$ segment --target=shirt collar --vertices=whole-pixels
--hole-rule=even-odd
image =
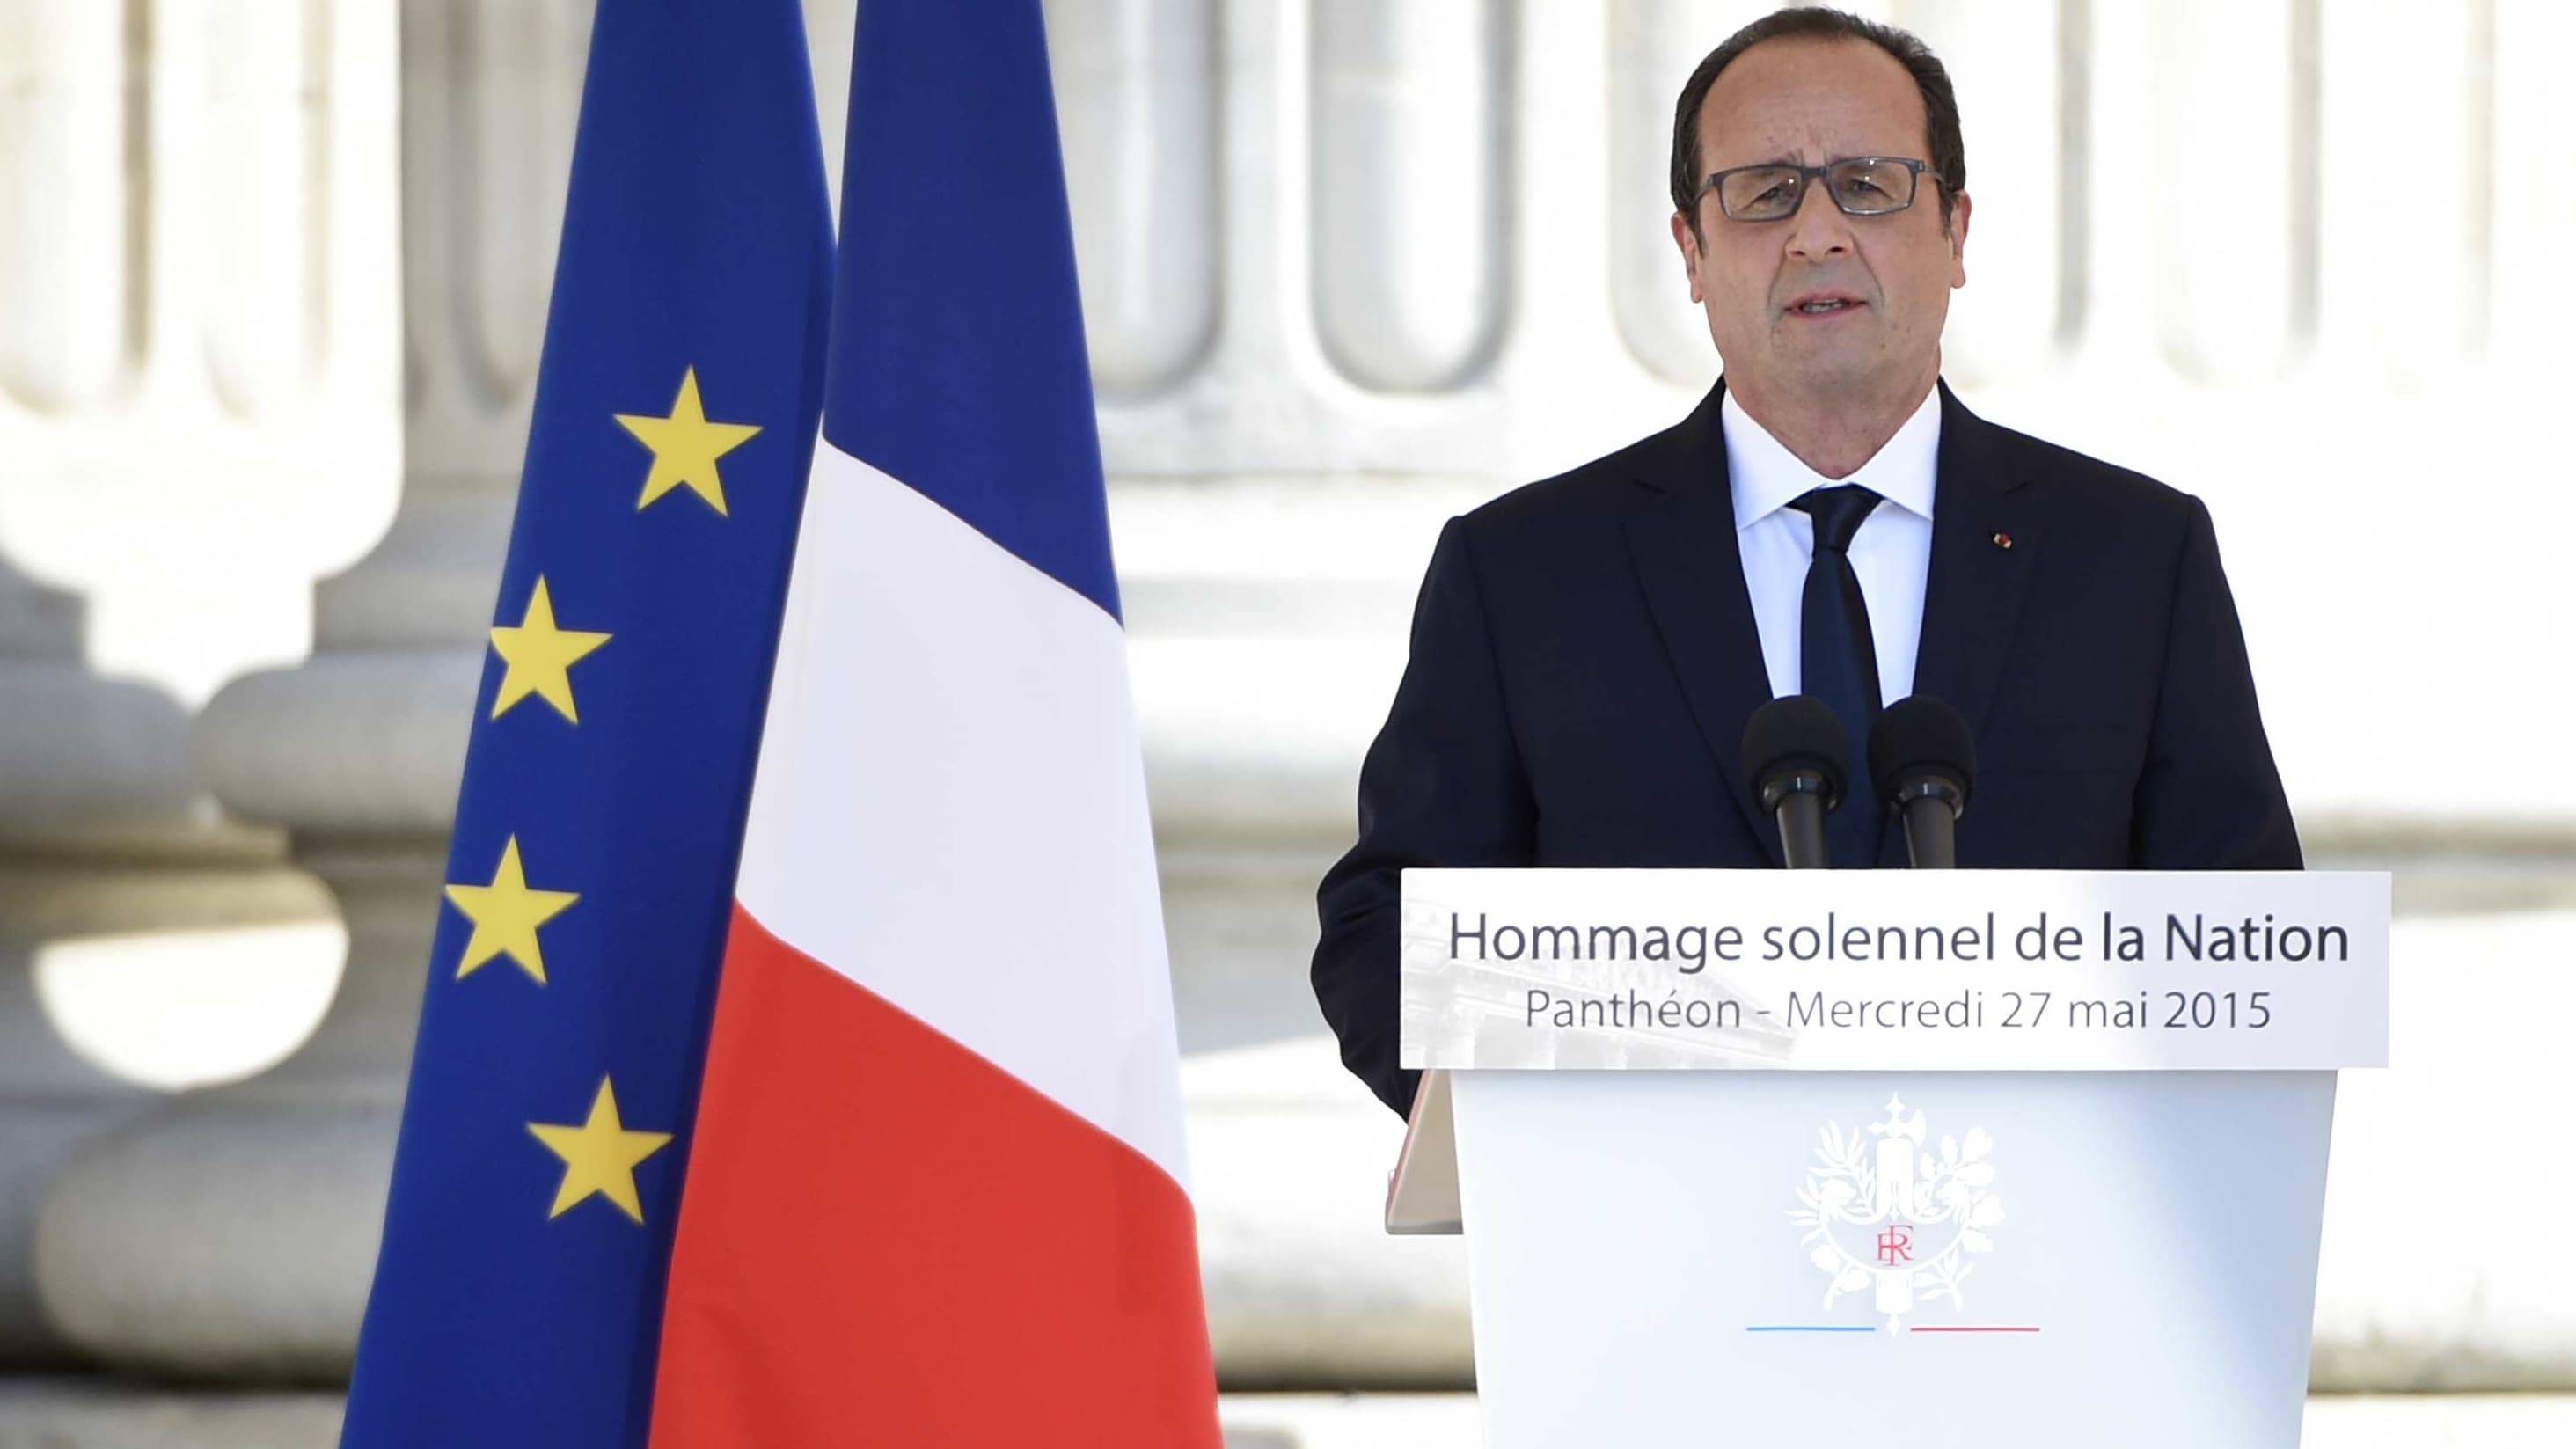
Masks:
[[[1730,389],[1721,400],[1722,431],[1735,524],[1739,532],[1813,489],[1855,482],[1925,519],[1932,518],[1941,420],[1937,385],[1881,449],[1848,478],[1830,479],[1817,473],[1776,439],[1744,410]]]

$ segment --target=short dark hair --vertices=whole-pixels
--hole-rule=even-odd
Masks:
[[[1926,111],[1930,155],[1926,159],[1939,187],[1943,226],[1949,228],[1953,199],[1965,186],[1965,165],[1957,102],[1947,70],[1923,40],[1905,30],[1831,8],[1808,6],[1782,9],[1743,27],[1706,56],[1683,86],[1675,110],[1670,181],[1674,206],[1698,231],[1697,202],[1705,177],[1699,158],[1699,119],[1707,95],[1721,72],[1750,47],[1774,39],[1855,40],[1871,43],[1901,63],[1914,79]]]

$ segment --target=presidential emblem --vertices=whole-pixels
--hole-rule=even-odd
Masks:
[[[1993,1249],[1990,1233],[2005,1218],[2001,1199],[1993,1192],[1992,1138],[1983,1128],[1972,1128],[1962,1138],[1943,1136],[1936,1152],[1927,1148],[1928,1120],[1892,1094],[1883,1120],[1847,1135],[1833,1122],[1820,1129],[1816,1166],[1810,1168],[1790,1220],[1801,1228],[1812,1264],[1829,1278],[1823,1301],[1829,1311],[1843,1294],[1869,1291],[1890,1332],[1904,1331],[1903,1318],[1922,1305],[1944,1300],[1954,1312],[1963,1306],[1962,1286],[1976,1265],[1969,1259]]]

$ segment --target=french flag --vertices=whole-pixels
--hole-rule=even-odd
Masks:
[[[664,1305],[651,1441],[662,1449],[860,1444],[1219,1446],[1187,1179],[1169,977],[1038,0],[870,0],[859,9],[823,423],[804,505]]]

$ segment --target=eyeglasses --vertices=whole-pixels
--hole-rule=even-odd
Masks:
[[[1919,177],[1928,167],[1923,160],[1889,157],[1851,157],[1813,166],[1762,164],[1733,168],[1710,175],[1701,192],[1716,191],[1725,217],[1750,223],[1787,219],[1799,210],[1808,179],[1822,177],[1828,182],[1827,193],[1839,210],[1849,216],[1877,216],[1905,210],[1914,202]]]

